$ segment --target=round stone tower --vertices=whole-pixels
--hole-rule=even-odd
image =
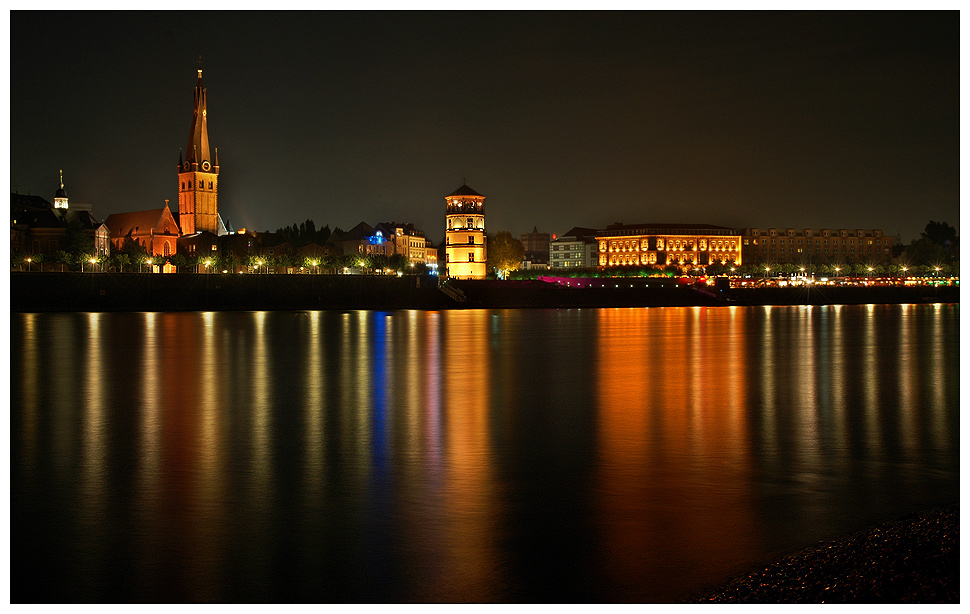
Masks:
[[[485,197],[467,186],[463,185],[454,192],[446,197],[446,277],[458,279],[484,279],[486,275],[486,258],[484,202]]]

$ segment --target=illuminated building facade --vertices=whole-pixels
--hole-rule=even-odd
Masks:
[[[626,225],[618,223],[609,226],[595,236],[599,249],[599,266],[675,266],[683,268],[713,264],[740,265],[742,261],[741,237],[737,230],[713,225],[654,224],[642,225]]]
[[[178,227],[166,200],[166,205],[160,209],[113,214],[104,221],[110,233],[112,249],[119,250],[123,249],[126,240],[133,240],[144,248],[149,256],[171,256],[176,254],[177,244],[180,234]]]
[[[592,229],[576,227],[568,231],[562,236],[552,240],[550,245],[549,260],[550,268],[555,269],[595,268],[599,262],[599,253],[598,244],[594,237],[601,231]]]
[[[484,279],[486,275],[486,260],[484,196],[474,191],[466,185],[462,186],[446,197],[446,231],[445,235],[446,277],[458,279]]]
[[[210,149],[207,131],[207,116],[206,91],[203,85],[201,68],[200,67],[194,95],[194,109],[187,149],[184,159],[180,153],[178,170],[179,184],[179,223],[182,233],[188,235],[205,231],[220,235],[226,234],[218,215],[218,182],[219,166],[217,148],[214,157],[210,157]]]
[[[413,223],[404,223],[391,222],[387,223],[380,223],[376,227],[393,247],[393,254],[402,255],[406,257],[409,265],[425,264],[430,265],[435,258],[433,253],[434,249],[424,235],[423,231],[415,229]]]
[[[742,230],[742,254],[747,264],[780,264],[784,263],[803,264],[891,264],[893,238],[879,229],[839,229],[747,228]]]

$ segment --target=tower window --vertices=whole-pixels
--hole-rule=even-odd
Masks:
[[[213,188],[213,183],[211,182],[209,182],[209,189],[212,190]]]
[[[204,187],[204,182],[200,180],[199,183],[199,189],[203,189]]]
[[[468,238],[468,243],[470,244],[474,244],[475,242],[475,238],[473,235],[469,235]]]
[[[469,262],[473,262],[475,261],[474,254],[473,252],[469,252],[468,256],[468,260]]]

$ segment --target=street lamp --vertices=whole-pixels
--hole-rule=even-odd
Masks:
[[[256,261],[257,267],[257,273],[259,273],[261,268],[263,264],[263,262],[262,260],[258,260]]]
[[[97,262],[96,258],[93,257],[89,259],[89,263],[93,264],[92,265],[92,271],[94,268],[94,266]]]
[[[29,256],[26,260],[26,261],[28,265],[28,271],[30,271],[30,265],[32,261],[32,260]]]
[[[318,264],[318,260],[313,260],[312,259],[311,264],[314,268],[314,272],[316,272],[316,268]]]
[[[205,259],[204,264],[206,271],[207,274],[211,263],[211,260],[209,259]]]

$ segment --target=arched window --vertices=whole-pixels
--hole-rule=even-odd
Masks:
[[[166,242],[163,243],[163,255],[167,257],[167,256],[171,256],[171,248],[170,243],[166,241]]]

